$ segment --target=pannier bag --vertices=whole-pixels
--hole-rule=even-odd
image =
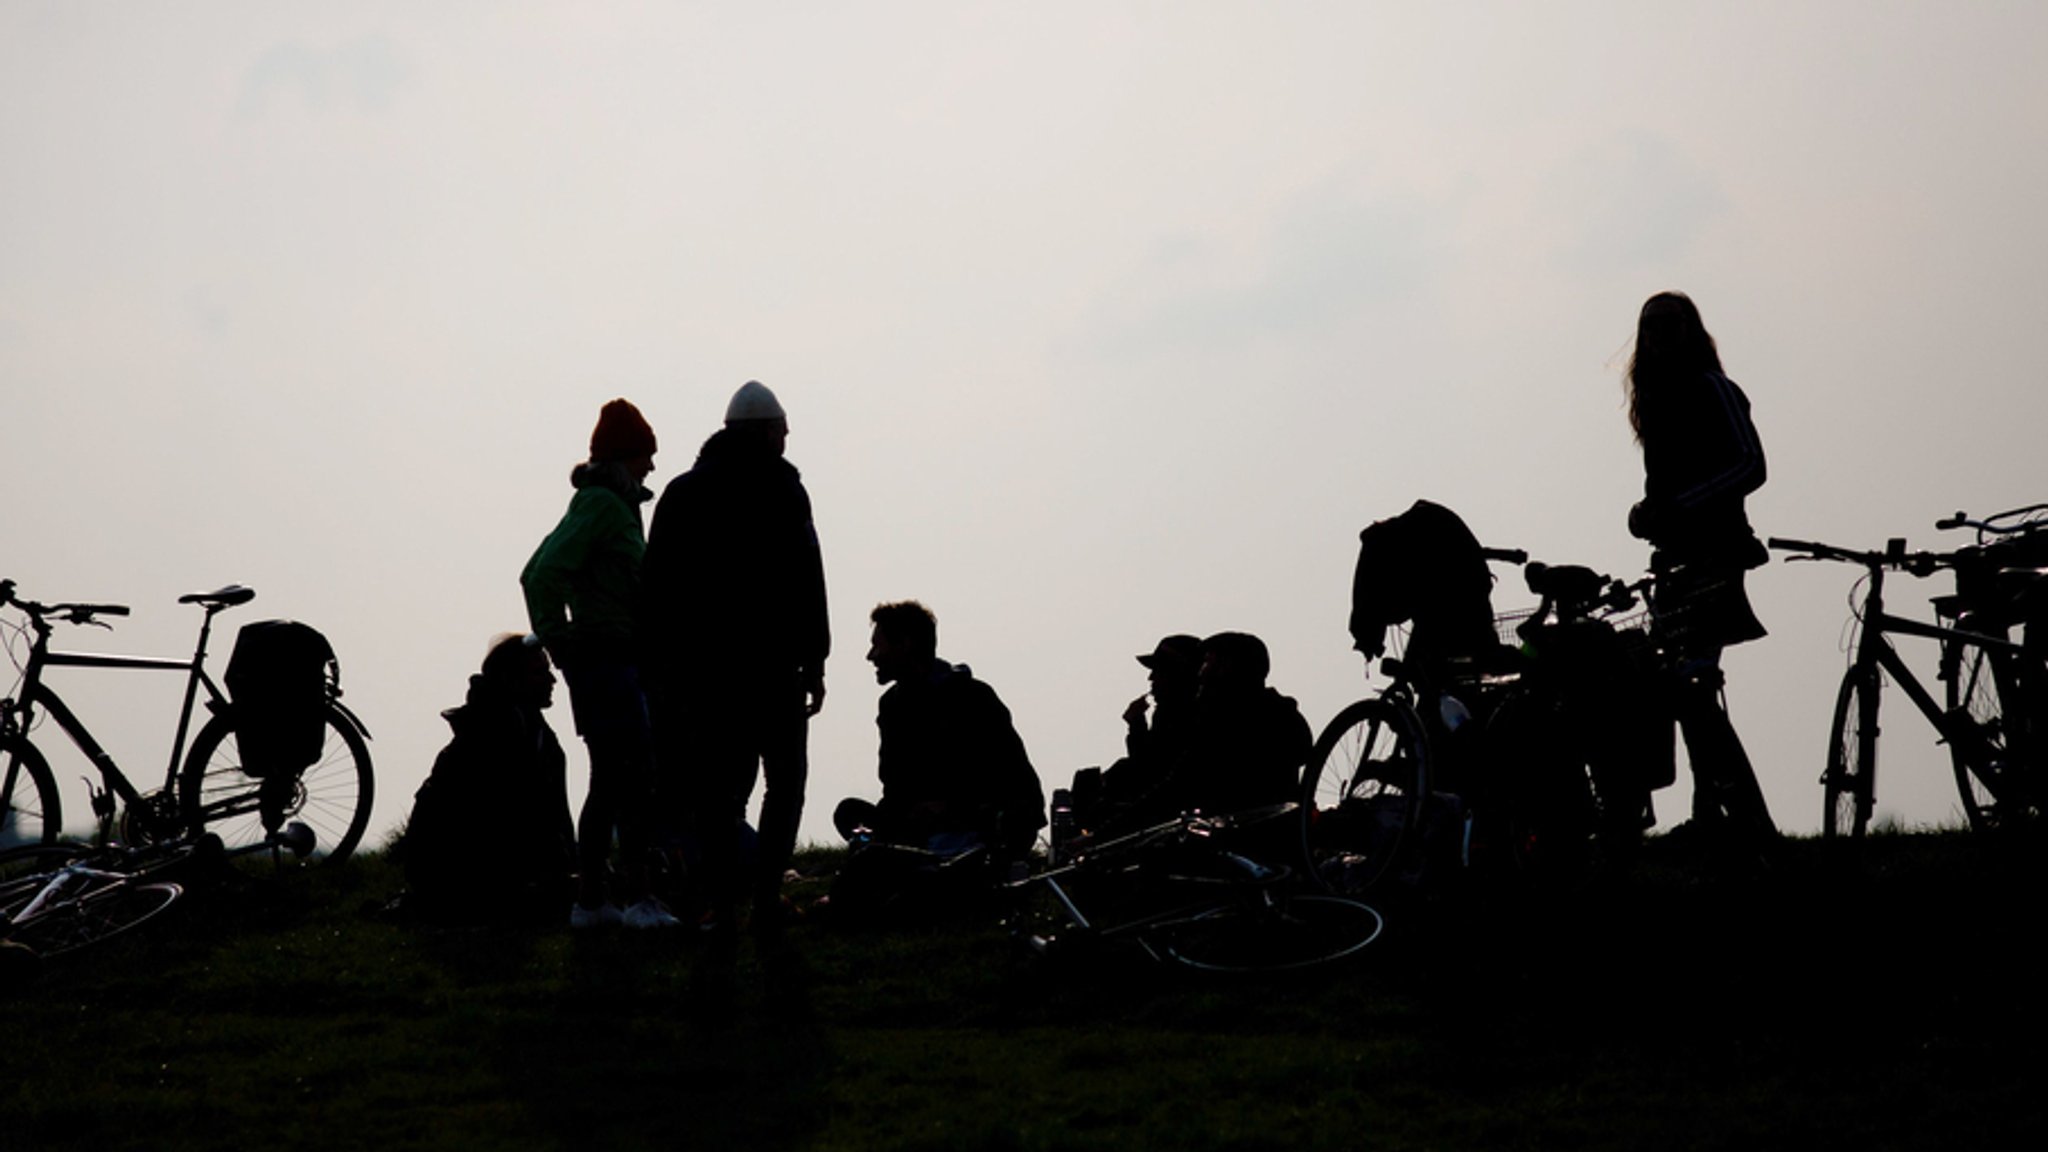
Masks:
[[[286,620],[253,622],[241,628],[224,677],[231,699],[233,720],[245,774],[258,777],[294,775],[314,763],[322,752],[330,687],[338,684],[338,666],[327,638],[309,625]]]

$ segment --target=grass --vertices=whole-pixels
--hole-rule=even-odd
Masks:
[[[710,962],[698,939],[409,927],[378,913],[399,885],[395,868],[377,856],[315,873],[241,872],[179,904],[168,921],[50,965],[0,998],[0,1149],[123,1148],[808,1148],[827,1149],[2035,1147],[2048,1132],[2041,1050],[2048,1005],[2034,938],[2045,858],[2038,845],[1949,834],[1887,835],[1852,852],[1796,841],[1768,877],[1729,877],[1654,856],[1631,886],[1564,897],[1471,892],[1388,909],[1389,936],[1342,970],[1256,979],[1195,978],[1112,952],[1082,969],[1022,967],[995,925],[852,933],[800,922],[777,948],[744,941],[732,969]]]

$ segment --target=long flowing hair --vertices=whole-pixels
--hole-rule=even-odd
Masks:
[[[1656,293],[1646,301],[1640,313],[1635,344],[1624,380],[1630,426],[1637,444],[1642,444],[1642,393],[1647,381],[1653,395],[1668,381],[1690,375],[1723,372],[1716,344],[1705,328],[1696,304],[1683,292],[1671,291]]]

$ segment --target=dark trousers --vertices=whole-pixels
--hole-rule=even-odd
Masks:
[[[648,844],[646,835],[653,756],[648,711],[635,666],[619,661],[578,659],[561,667],[569,692],[577,730],[586,743],[590,761],[589,790],[577,823],[578,861],[586,895],[594,895],[605,870],[616,828],[629,888],[636,889]],[[642,893],[635,890],[626,895],[636,900]]]
[[[703,855],[705,896],[715,914],[728,912],[748,888],[758,909],[775,905],[798,835],[808,775],[806,700],[797,670],[783,672],[734,676],[718,682],[664,687],[656,693],[656,709],[665,759],[664,774],[681,782]],[[756,863],[751,878],[741,874],[740,837],[756,782],[765,783],[758,834]]]

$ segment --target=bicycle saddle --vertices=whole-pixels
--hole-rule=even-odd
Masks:
[[[186,594],[178,598],[178,604],[199,604],[211,607],[227,607],[247,603],[255,597],[255,593],[252,589],[236,584],[231,584],[210,592]]]

